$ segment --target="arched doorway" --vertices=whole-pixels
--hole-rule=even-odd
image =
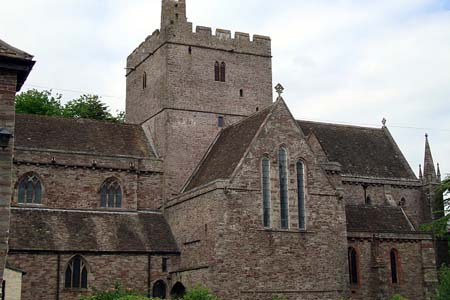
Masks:
[[[166,285],[164,281],[160,280],[159,280],[153,284],[152,295],[154,298],[165,299],[166,299]]]
[[[171,299],[173,300],[178,299],[182,299],[184,296],[186,290],[183,284],[179,282],[178,282],[172,287],[171,294]]]

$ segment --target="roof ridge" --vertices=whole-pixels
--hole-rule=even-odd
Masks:
[[[79,121],[85,121],[94,123],[107,124],[111,124],[115,125],[126,126],[142,128],[139,124],[124,123],[108,121],[109,120],[101,120],[86,118],[77,118],[61,116],[53,116],[37,114],[23,113],[16,113],[16,116],[23,116],[41,118],[57,119],[64,120],[69,120],[74,122]]]
[[[317,124],[326,125],[330,125],[342,127],[356,128],[363,129],[382,130],[382,128],[376,127],[363,126],[359,125],[349,124],[333,123],[329,122],[317,121],[303,120],[297,119],[296,121],[300,123],[300,122],[304,122]]]

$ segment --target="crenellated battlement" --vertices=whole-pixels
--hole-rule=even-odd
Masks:
[[[164,44],[175,44],[184,45],[192,47],[209,48],[215,50],[219,50],[244,54],[263,56],[271,57],[271,41],[270,37],[256,34],[251,37],[249,33],[235,32],[233,37],[231,30],[220,29],[216,29],[214,35],[211,27],[200,26],[196,26],[195,30],[185,30],[193,27],[191,23],[187,23],[183,26],[175,25],[171,28],[166,28],[164,31],[156,30],[141,43],[131,54],[128,58],[128,64],[129,72],[138,66],[145,59],[150,56]]]

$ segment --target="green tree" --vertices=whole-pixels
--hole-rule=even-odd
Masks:
[[[108,120],[112,117],[106,104],[101,102],[99,96],[95,95],[91,95],[85,94],[76,99],[69,101],[64,107],[63,112],[63,116],[73,118],[81,118],[101,120]]]
[[[436,300],[446,300],[450,299],[450,268],[445,266],[440,269],[439,276],[439,284],[437,293],[436,298]]]
[[[35,114],[53,116],[61,116],[63,108],[61,104],[61,99],[62,95],[60,94],[53,95],[51,90],[45,90],[41,91],[34,89],[32,89],[25,92],[21,92],[20,94],[16,95],[15,102],[15,112],[20,113]]]

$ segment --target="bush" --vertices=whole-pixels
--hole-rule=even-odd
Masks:
[[[151,298],[147,298],[137,291],[129,289],[125,289],[120,283],[116,283],[114,288],[112,290],[102,291],[98,290],[94,288],[94,292],[92,296],[82,296],[79,300],[151,300]]]
[[[442,266],[439,273],[439,284],[437,293],[436,300],[446,300],[450,299],[450,268],[446,266]]]
[[[391,299],[392,300],[408,300],[408,299],[398,294],[396,294],[392,296]]]
[[[200,285],[197,286],[191,289],[188,289],[186,293],[183,298],[185,300],[218,300],[217,296],[211,293],[209,289]]]

